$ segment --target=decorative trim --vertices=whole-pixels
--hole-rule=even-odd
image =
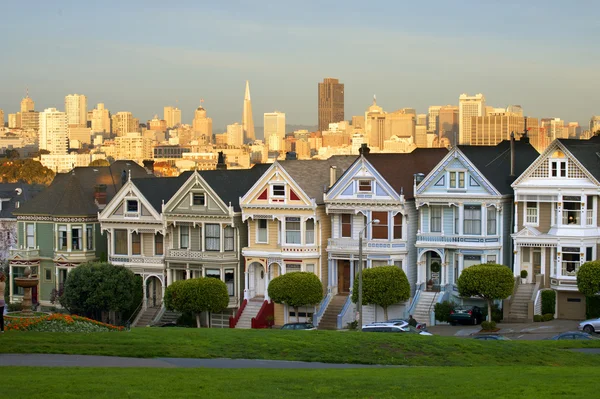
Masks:
[[[60,217],[48,216],[26,215],[20,215],[16,217],[18,221],[50,221],[64,223],[73,223],[98,222],[98,217]]]

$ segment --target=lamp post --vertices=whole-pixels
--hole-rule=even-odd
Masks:
[[[359,314],[358,327],[358,331],[362,331],[362,322],[363,318],[362,305],[363,283],[362,279],[363,271],[363,234],[367,227],[371,224],[379,224],[379,219],[373,219],[368,223],[364,226],[359,235],[359,274],[358,279],[359,277],[358,296],[358,310]]]

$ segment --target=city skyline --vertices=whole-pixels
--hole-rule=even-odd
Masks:
[[[254,118],[274,109],[283,110],[290,124],[317,125],[317,100],[315,85],[325,77],[335,77],[345,84],[346,119],[366,112],[373,94],[377,94],[378,104],[389,111],[411,106],[424,114],[431,105],[457,104],[460,93],[483,93],[488,104],[499,107],[520,103],[528,116],[555,117],[584,124],[599,111],[588,101],[597,91],[594,84],[599,56],[590,50],[597,23],[583,8],[594,3],[583,1],[568,11],[559,2],[544,2],[456,5],[432,1],[426,14],[418,5],[386,3],[386,16],[360,7],[353,1],[346,3],[343,10],[329,5],[316,12],[316,4],[309,2],[280,9],[239,3],[234,14],[230,5],[183,2],[175,6],[152,2],[147,8],[135,1],[119,5],[119,13],[115,12],[116,2],[97,4],[72,4],[59,1],[49,4],[40,3],[30,11],[9,3],[4,9],[5,22],[0,28],[0,34],[11,39],[3,46],[13,61],[3,64],[3,93],[0,104],[6,115],[18,111],[18,103],[28,87],[39,111],[53,106],[61,109],[67,93],[81,93],[87,96],[89,109],[102,102],[111,112],[130,111],[142,121],[150,119],[167,105],[178,106],[184,122],[190,124],[201,97],[205,99],[204,107],[220,129],[233,122],[241,122],[240,112],[245,80],[251,81]],[[154,31],[146,27],[172,19],[178,19],[178,31]],[[109,17],[119,29],[103,30],[103,16]],[[562,22],[552,30],[544,29],[544,21],[558,19]],[[406,16],[400,29],[394,22],[396,14]],[[363,56],[347,59],[359,49]],[[197,39],[209,33],[211,42]],[[396,52],[394,43],[404,44]]]

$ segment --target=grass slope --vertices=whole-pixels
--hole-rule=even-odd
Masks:
[[[553,367],[486,367],[476,368],[446,367],[394,369],[332,370],[183,369],[49,368],[5,367],[0,369],[2,377],[2,390],[7,398],[49,397],[54,398],[153,398],[157,397],[262,398],[353,398],[358,397],[381,398],[417,398],[430,397],[483,398],[597,397],[597,382],[600,377],[600,368],[576,368],[564,369]]]
[[[242,330],[214,329],[142,328],[128,332],[106,333],[66,333],[6,332],[1,338],[0,353],[51,353],[146,357],[235,358],[316,361],[334,363],[356,363],[425,366],[501,366],[505,365],[552,366],[596,366],[599,360],[597,356],[567,351],[560,349],[575,347],[600,347],[600,341],[514,341],[498,342],[449,337],[427,337],[403,334],[364,334],[353,332],[323,331]]]

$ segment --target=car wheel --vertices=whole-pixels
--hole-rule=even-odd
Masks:
[[[595,332],[594,327],[590,325],[586,325],[585,327],[584,325],[583,331],[587,333],[593,333]]]

